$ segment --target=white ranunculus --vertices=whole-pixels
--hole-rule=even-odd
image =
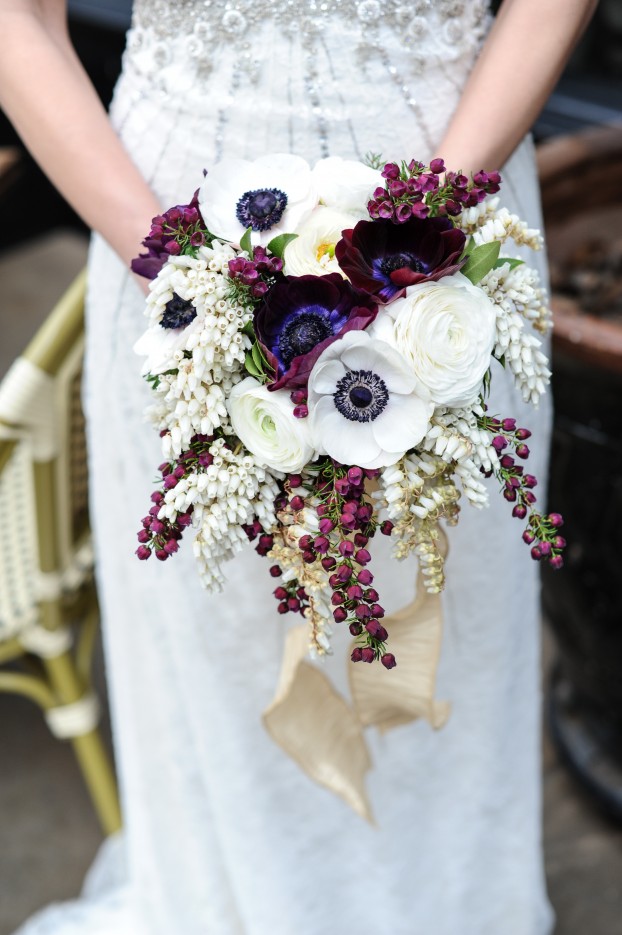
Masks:
[[[376,468],[393,464],[425,436],[434,407],[402,357],[391,347],[381,341],[371,339],[367,331],[349,331],[325,349],[311,371],[308,386],[308,401],[313,439],[318,452],[327,454],[342,464],[353,464],[365,468]]]
[[[335,272],[344,275],[335,258],[335,245],[341,238],[343,230],[353,228],[358,221],[357,217],[350,214],[319,205],[295,232],[299,236],[287,245],[284,255],[284,270],[287,275],[299,276],[309,274],[319,276]]]
[[[311,443],[308,419],[297,419],[293,414],[293,407],[288,390],[270,391],[251,376],[235,385],[230,394],[227,406],[234,431],[260,464],[285,473],[299,471],[314,457],[314,449]]]
[[[233,243],[239,243],[242,236],[251,223],[242,223],[238,218],[241,200],[250,195],[275,190],[286,197],[285,209],[270,223],[269,218],[257,219],[259,225],[266,223],[266,229],[253,229],[252,243],[265,245],[275,236],[295,230],[311,212],[319,201],[309,164],[299,156],[287,154],[271,154],[257,159],[253,162],[241,159],[230,159],[217,165],[209,171],[199,191],[199,205],[201,213],[210,232],[218,237]]]
[[[357,161],[334,156],[317,161],[312,171],[315,184],[321,202],[329,207],[356,215],[357,219],[368,218],[367,204],[377,186],[385,187],[381,172]]]
[[[490,365],[496,330],[496,311],[492,302],[484,292],[459,272],[434,282],[425,282],[408,288],[405,296],[386,306],[369,329],[372,335],[394,347],[408,363],[418,380],[427,388],[435,405],[459,407],[471,405],[480,394],[485,374]]]

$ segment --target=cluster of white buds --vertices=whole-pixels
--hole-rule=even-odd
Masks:
[[[520,390],[524,400],[537,406],[541,397],[550,381],[551,376],[546,355],[541,350],[542,343],[535,335],[526,333],[524,329],[524,320],[518,312],[509,313],[501,311],[497,318],[497,332],[494,356],[503,361],[512,373],[516,384]]]
[[[473,237],[476,246],[486,243],[497,242],[502,244],[511,239],[517,246],[525,246],[537,251],[543,248],[543,238],[539,230],[528,228],[527,224],[516,215],[511,213],[504,207],[499,207],[499,197],[487,198],[478,205],[464,210],[461,216],[456,219],[457,226],[467,234]]]
[[[499,309],[509,315],[515,311],[532,324],[534,328],[542,334],[546,334],[552,326],[552,315],[548,302],[547,291],[541,287],[538,271],[523,263],[515,265],[509,260],[507,263],[492,270],[480,281],[479,285]]]
[[[167,431],[162,440],[163,455],[167,458],[177,457],[189,446],[191,438],[196,434],[211,435],[218,427],[227,430],[229,423],[225,401],[235,381],[230,373],[222,383],[196,383],[192,359],[181,359],[176,372],[162,375],[153,389],[158,401],[146,410],[146,417],[154,422],[160,431]]]

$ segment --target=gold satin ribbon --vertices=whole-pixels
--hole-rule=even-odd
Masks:
[[[348,703],[321,669],[305,660],[308,649],[308,635],[306,626],[297,626],[288,630],[279,682],[274,699],[263,715],[264,724],[274,740],[313,779],[338,795],[362,817],[373,823],[373,816],[365,785],[365,777],[372,764],[364,732],[366,727],[373,726],[385,731],[423,717],[436,729],[444,725],[450,713],[449,703],[434,700],[435,684],[442,637],[442,615],[440,594],[430,594],[425,591],[423,580],[419,573],[416,597],[411,604],[385,619],[392,651],[397,658],[397,666],[389,671],[380,664],[349,664],[349,674],[352,703]]]

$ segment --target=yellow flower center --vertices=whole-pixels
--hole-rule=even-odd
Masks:
[[[325,257],[330,260],[334,259],[335,253],[335,243],[325,242],[319,244],[316,253],[316,255],[318,262],[321,262]]]

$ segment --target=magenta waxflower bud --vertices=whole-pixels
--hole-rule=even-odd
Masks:
[[[168,474],[164,479],[164,486],[167,490],[172,489],[177,486],[178,480],[174,473],[172,474]]]
[[[150,541],[151,537],[150,533],[145,529],[141,529],[137,534],[137,538],[140,543],[146,543]]]
[[[524,441],[531,437],[532,434],[531,431],[525,428],[517,429],[515,434],[517,439],[520,441]]]
[[[381,605],[377,603],[373,603],[371,606],[371,612],[374,617],[378,618],[382,618],[385,614],[385,610]]]
[[[355,550],[355,547],[352,541],[348,540],[344,540],[339,543],[338,549],[341,555],[345,557],[349,557],[353,555]]]
[[[346,592],[348,599],[353,601],[360,600],[363,596],[363,591],[362,587],[358,584],[353,584],[348,586]]]
[[[177,519],[177,524],[182,528],[190,526],[192,521],[192,516],[188,513],[181,513],[183,514],[178,514]]]
[[[339,606],[333,611],[333,616],[335,621],[339,623],[347,619],[348,613],[343,607]]]
[[[370,647],[364,647],[361,653],[362,661],[369,663],[371,663],[376,659],[376,654],[374,650]]]
[[[151,523],[151,532],[155,535],[159,535],[163,533],[165,529],[164,525],[161,521],[157,519],[153,519]]]
[[[369,619],[365,625],[365,629],[371,636],[375,638],[379,638],[378,635],[379,632],[384,629],[378,621],[374,619]]]
[[[343,506],[343,512],[347,514],[356,515],[359,505],[357,501],[352,499],[345,502]]]
[[[505,438],[501,435],[495,435],[492,440],[492,444],[498,454],[507,447],[507,442]]]
[[[360,647],[356,647],[352,652],[350,657],[352,662],[358,662],[362,660],[362,650]]]
[[[358,573],[357,578],[358,582],[364,585],[372,584],[373,580],[373,574],[366,568],[364,568]]]
[[[562,526],[564,521],[562,515],[558,513],[550,513],[547,517],[548,522],[554,527],[558,528]]]
[[[145,517],[141,520],[141,524],[145,529],[149,529],[151,525],[153,518],[151,515]],[[159,508],[156,512],[156,513],[159,512]]]
[[[164,462],[159,465],[158,469],[163,477],[168,475],[171,471],[171,466],[168,462]]]
[[[512,467],[515,463],[513,458],[508,454],[502,456],[500,460],[500,464],[502,467],[507,469]]]
[[[526,459],[529,457],[530,451],[529,447],[525,444],[522,443],[517,446],[515,450],[518,457],[522,459]]]
[[[287,591],[284,587],[280,586],[273,591],[274,596],[279,600],[283,600],[287,599],[288,595]]]
[[[353,529],[356,525],[356,517],[351,513],[343,512],[340,517],[340,522],[341,526],[347,529]]]
[[[151,495],[150,500],[156,504],[160,504],[164,499],[163,494],[159,491],[154,491]]]
[[[358,619],[366,619],[371,617],[371,611],[369,607],[365,604],[359,604],[355,610],[355,614]]]
[[[179,548],[178,542],[174,539],[169,539],[166,543],[164,547],[165,551],[170,555],[176,553]]]
[[[362,632],[362,624],[354,622],[349,625],[349,631],[352,636],[359,636]]]
[[[512,516],[521,519],[521,520],[525,518],[527,514],[527,510],[525,506],[521,504],[517,504],[512,511]]]
[[[338,589],[341,585],[343,583],[336,572],[335,574],[330,575],[329,579],[329,583],[330,587],[334,589]]]
[[[291,489],[296,489],[302,486],[302,476],[299,474],[291,474],[288,478],[289,484]]]
[[[319,523],[319,529],[322,534],[326,534],[331,532],[334,528],[334,524],[331,520],[327,518],[322,518]]]
[[[396,666],[396,661],[395,656],[391,653],[387,653],[382,655],[381,660],[382,664],[388,669],[391,669]]]
[[[290,501],[291,508],[295,511],[299,511],[304,509],[304,499],[298,495],[295,495]]]
[[[282,573],[281,569],[278,565],[274,564],[276,565],[271,566],[269,570],[269,572],[272,577],[279,577]]]
[[[557,535],[559,536],[554,537],[553,542],[553,546],[557,549],[561,549],[565,548],[567,544],[565,539],[561,536]]]
[[[308,405],[304,404],[301,404],[293,408],[293,416],[298,419],[302,419],[307,417],[309,413]]]
[[[534,560],[539,561],[542,557],[542,553],[539,545],[534,545],[531,550],[531,555]]]
[[[373,509],[371,505],[365,504],[358,508],[356,512],[356,519],[362,522],[367,522],[370,520],[373,513]]]
[[[538,485],[537,478],[533,475],[529,474],[525,474],[523,478],[523,485],[528,488],[532,488]]]
[[[155,552],[156,558],[161,561],[166,561],[169,557],[169,556],[168,552],[164,549],[157,549]]]
[[[304,404],[307,399],[307,391],[304,389],[294,389],[290,394],[290,398],[292,402],[296,405]]]
[[[333,606],[338,606],[344,603],[346,598],[342,591],[334,591],[331,597],[331,602]]]
[[[344,496],[348,494],[350,488],[350,484],[347,478],[339,478],[336,480],[334,485],[336,490],[340,495]]]
[[[321,565],[325,571],[330,571],[334,568],[336,564],[336,560],[331,556],[326,556],[321,559]]]
[[[338,567],[337,573],[338,579],[343,583],[347,583],[352,576],[352,570],[347,564],[343,564]]]
[[[325,554],[328,550],[330,544],[328,538],[321,535],[315,538],[313,545],[315,551],[320,554]]]
[[[360,485],[362,481],[364,476],[363,471],[359,466],[353,466],[348,469],[347,476],[348,480],[352,485],[356,486]]]
[[[431,160],[429,168],[431,172],[437,175],[441,174],[445,172],[445,164],[443,158],[436,158]]]
[[[285,601],[280,602],[277,607],[277,611],[279,614],[283,614],[288,613],[289,609],[287,601],[283,600]]]
[[[309,549],[303,551],[302,557],[304,562],[308,564],[314,563],[317,557],[315,552]]]
[[[369,541],[369,537],[366,536],[361,533],[356,533],[354,537],[354,543],[357,548],[363,548],[367,545]]]
[[[307,549],[312,545],[313,541],[313,537],[308,534],[304,534],[306,535],[301,536],[298,542],[299,548],[303,551]]]
[[[160,512],[160,506],[154,504],[149,510],[149,513],[150,517],[157,517],[159,512]],[[150,524],[152,520],[150,518],[149,523]]]
[[[384,167],[381,172],[382,177],[386,179],[398,179],[400,176],[400,170],[398,165],[394,163],[386,163]],[[383,193],[383,189],[379,189],[380,192]],[[380,197],[375,193],[374,193],[375,197]]]
[[[501,425],[502,429],[506,432],[513,432],[516,427],[516,420],[513,418],[506,418],[502,420]]]
[[[564,561],[562,555],[553,555],[549,560],[549,565],[555,569],[559,569],[564,566]]]
[[[506,500],[510,502],[514,502],[517,498],[517,494],[515,489],[511,487],[503,490],[503,495]]]
[[[531,490],[525,490],[523,493],[523,498],[527,503],[531,505],[535,503],[537,499],[535,495],[533,494]]]
[[[551,555],[552,549],[550,542],[544,541],[539,545],[540,552],[542,556],[547,557]]]
[[[367,549],[359,549],[354,556],[354,560],[360,565],[364,565],[368,564],[371,560],[371,555]]]
[[[140,545],[135,553],[140,560],[147,560],[151,555],[151,550],[144,545]]]
[[[386,629],[381,625],[377,632],[377,639],[381,642],[385,642],[388,638],[388,633]]]
[[[370,587],[365,593],[365,600],[372,603],[378,601],[379,595],[376,589]]]
[[[300,602],[297,598],[291,597],[287,600],[287,604],[289,611],[296,612],[300,610]]]
[[[183,477],[186,471],[185,467],[182,465],[177,465],[177,466],[174,470],[174,476],[180,479]]]
[[[529,545],[535,541],[535,535],[528,529],[523,531],[522,537],[524,542]]]

